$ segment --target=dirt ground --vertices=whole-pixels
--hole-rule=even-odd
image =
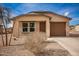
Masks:
[[[3,56],[34,56],[35,54],[24,48],[24,45],[18,45],[14,46],[9,46],[5,47],[7,46],[3,47],[0,47],[0,55]],[[66,56],[70,55],[69,52],[62,47],[57,43],[47,43],[47,46],[43,49],[45,49],[43,54],[43,52],[38,53],[37,55],[40,56]]]
[[[40,49],[44,49],[42,52],[35,54],[30,51],[26,49],[25,50],[24,44],[16,44],[19,43],[24,43],[25,39],[24,41],[24,37],[13,41],[11,43],[15,44],[10,46],[5,47],[7,46],[2,46],[2,42],[1,37],[0,35],[0,56],[36,56],[34,55],[39,56],[69,56],[70,54],[66,49],[61,46],[61,45],[54,41],[48,42],[45,43],[48,45],[43,48]]]
[[[0,55],[3,56],[33,56],[34,54],[28,50],[24,48],[24,45],[17,45],[15,46],[9,46],[5,47],[7,46],[3,47],[0,47]]]

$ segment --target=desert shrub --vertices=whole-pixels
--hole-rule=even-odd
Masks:
[[[46,45],[47,44],[43,42],[47,39],[45,33],[33,33],[35,34],[31,34],[26,37],[28,39],[25,40],[25,44],[24,44],[26,49],[27,49],[34,53],[34,54],[38,54],[36,53],[41,52]]]

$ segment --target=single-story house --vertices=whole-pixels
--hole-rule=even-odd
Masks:
[[[71,30],[75,31],[79,31],[79,24],[75,25],[71,25],[70,28]]]
[[[69,33],[70,33],[69,36],[78,37],[79,37],[79,25],[73,25],[75,26],[71,26],[71,29]]]
[[[33,33],[34,34],[37,32],[45,33],[47,37],[58,37],[65,36],[69,36],[69,23],[68,25],[69,20],[70,20],[72,19],[65,16],[60,15],[49,11],[32,11],[34,12],[30,12],[27,14],[22,15],[14,17],[13,20],[15,24],[14,23],[13,35],[14,37],[18,37],[24,35],[26,36]]]
[[[75,25],[75,31],[79,31],[79,24],[77,25]]]

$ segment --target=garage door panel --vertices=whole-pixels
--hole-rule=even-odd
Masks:
[[[66,36],[66,30],[65,32],[66,25],[65,27],[66,23],[62,22],[57,22],[59,23],[55,22],[51,22],[50,25],[50,29],[51,27],[50,31],[50,35],[53,36]]]

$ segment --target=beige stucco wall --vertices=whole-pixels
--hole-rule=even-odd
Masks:
[[[54,22],[67,22],[69,20],[67,19],[62,17],[58,17],[54,16],[55,17],[52,17],[51,21]]]
[[[24,16],[16,18],[16,21],[45,21],[49,19],[49,17],[43,16],[35,16],[29,15],[31,16]]]
[[[27,35],[28,34],[23,35],[18,38],[17,37],[15,41],[13,36],[13,38],[12,38],[10,46],[11,45],[16,45],[21,44],[25,44],[26,41],[30,39],[34,40],[32,39],[37,38],[38,38],[39,34],[41,39],[45,39],[46,38],[47,40],[46,34],[42,32],[38,33],[40,32],[35,32],[37,33],[31,33]]]
[[[69,22],[67,20],[66,27],[66,36],[69,36],[70,27],[69,26]]]
[[[13,36],[15,37],[19,37],[19,31],[18,33],[19,29],[19,22],[17,21],[16,20],[14,25],[13,32]]]
[[[52,17],[50,21],[53,22],[65,22],[69,21],[69,19],[63,16],[52,14],[51,13],[51,17]]]

